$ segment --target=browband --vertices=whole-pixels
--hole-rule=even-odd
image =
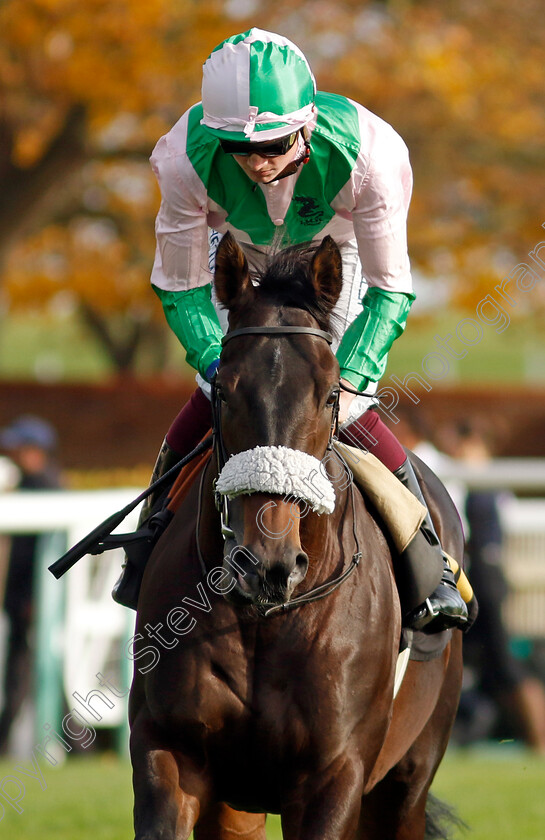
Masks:
[[[330,344],[332,343],[333,337],[330,333],[316,328],[299,326],[257,326],[237,329],[230,332],[225,335],[222,340],[222,347],[233,338],[244,335],[288,335],[292,334],[313,335],[322,338]]]

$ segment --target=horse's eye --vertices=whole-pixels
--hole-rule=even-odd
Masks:
[[[338,400],[340,392],[339,389],[334,389],[336,390],[332,391],[327,400],[326,403],[327,406],[331,407],[335,406]]]
[[[226,399],[225,394],[222,387],[220,383],[216,383],[215,389],[216,391],[217,398],[221,400],[222,402],[226,402]]]

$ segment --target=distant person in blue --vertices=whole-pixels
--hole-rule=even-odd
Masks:
[[[464,512],[469,532],[467,546],[472,583],[479,601],[479,614],[470,637],[466,638],[464,644],[464,658],[466,665],[473,669],[476,679],[475,689],[463,693],[457,725],[459,740],[466,742],[491,736],[501,715],[509,719],[514,729],[528,745],[540,754],[545,755],[545,687],[525,662],[516,658],[511,651],[509,633],[502,618],[502,608],[508,593],[508,584],[504,572],[504,536],[501,517],[500,490],[469,489],[465,499]],[[477,424],[465,420],[456,430],[458,457],[472,467],[485,465],[491,458],[486,436]]]
[[[3,707],[0,717],[0,755],[8,751],[10,731],[22,705],[31,690],[32,676],[32,657],[31,636],[33,613],[34,575],[38,534],[16,534],[11,538],[3,598],[3,609],[8,621],[8,634],[3,683]],[[14,489],[28,491],[55,489],[60,486],[59,473],[55,457],[57,434],[51,425],[40,418],[29,415],[18,417],[0,433],[0,448],[19,470],[19,479]]]

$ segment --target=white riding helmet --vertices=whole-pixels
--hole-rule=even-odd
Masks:
[[[272,141],[298,131],[312,119],[315,109],[316,83],[308,62],[299,48],[289,40],[279,35],[253,27],[248,31],[227,39],[214,50],[204,64],[202,90],[203,118],[200,123],[218,138],[233,141],[265,142]]]

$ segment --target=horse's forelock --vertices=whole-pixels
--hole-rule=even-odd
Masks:
[[[252,271],[253,278],[257,284],[257,298],[277,306],[287,306],[303,310],[312,315],[323,329],[334,330],[332,322],[329,301],[317,297],[312,281],[311,270],[312,259],[319,245],[314,243],[303,246],[294,246],[271,255],[264,269]]]

